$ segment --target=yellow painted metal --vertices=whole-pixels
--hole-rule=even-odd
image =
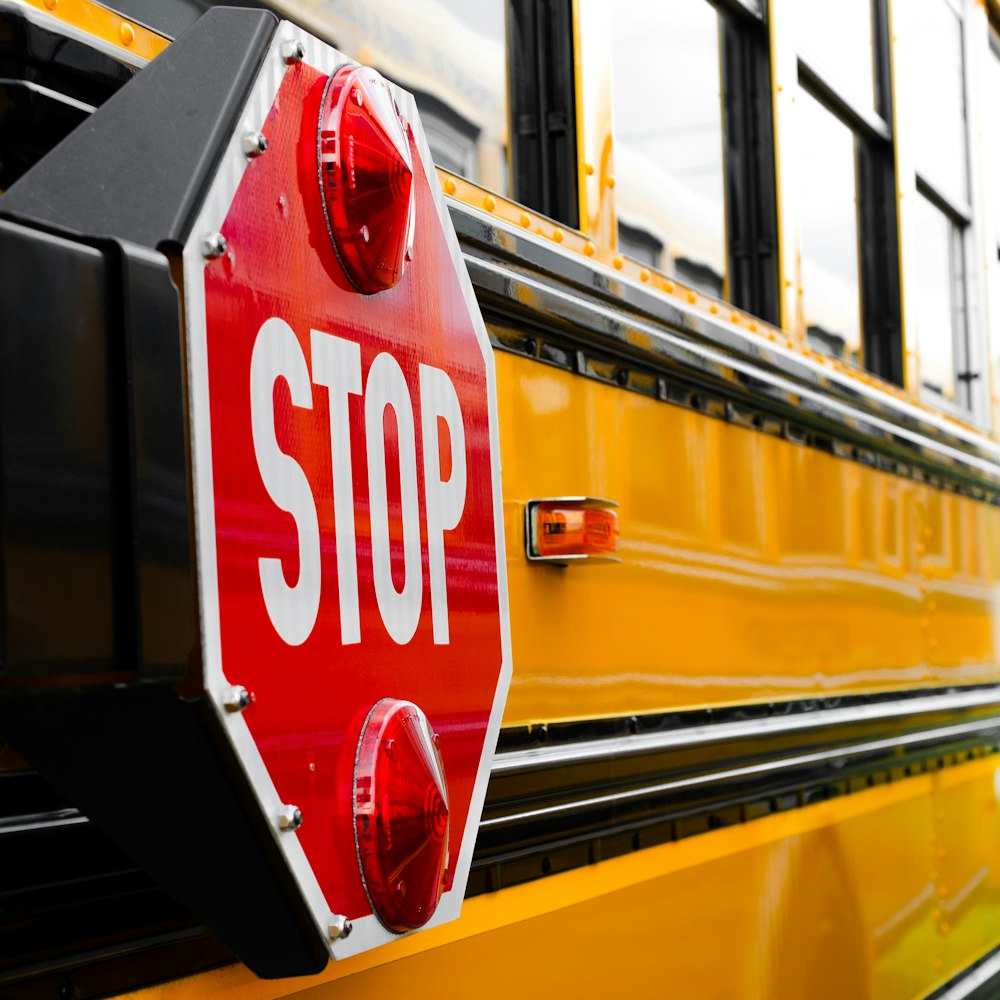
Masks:
[[[118,49],[129,59],[135,58],[145,61],[151,60],[169,45],[169,39],[135,21],[130,20],[92,0],[18,0],[26,5],[39,9],[53,18],[82,31],[101,41]]]
[[[514,355],[497,353],[497,365],[514,671],[505,718],[510,724],[886,689],[1000,680],[1000,509],[945,491]],[[523,550],[523,508],[528,499],[564,495],[601,496],[619,502],[623,563],[558,568],[527,563]]]
[[[244,967],[233,967],[131,994],[132,1000],[261,1000],[290,995],[317,1000],[404,996],[413,1000],[458,996],[509,998],[529,987],[535,995],[591,997],[638,995],[683,998],[874,998],[892,1000],[922,996],[1000,942],[1000,812],[997,805],[997,759],[993,757],[629,855],[468,901],[459,921],[332,966],[315,978],[267,982],[256,980]]]

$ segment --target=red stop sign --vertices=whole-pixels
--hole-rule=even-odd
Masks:
[[[331,942],[337,956],[364,950],[403,930],[452,918],[460,909],[510,670],[492,353],[409,94],[392,89],[347,92],[355,116],[381,100],[380,114],[398,103],[398,178],[382,191],[377,184],[383,154],[362,116],[356,158],[341,161],[340,189],[321,184],[324,150],[346,153],[348,136],[329,133],[330,79],[345,60],[335,51],[286,24],[281,26],[224,156],[184,256],[198,553],[206,683],[295,876],[323,929],[352,921],[352,933]],[[410,841],[434,854],[419,874],[393,861],[392,809],[405,813],[424,792],[391,785],[405,766],[423,768],[435,796],[426,818],[403,815]],[[367,249],[381,238],[401,252],[395,270],[388,251],[375,256],[381,290],[362,294],[357,275]],[[329,201],[356,189],[361,193],[341,219]],[[440,886],[441,900],[413,901],[423,882]],[[381,806],[371,806],[377,779]]]

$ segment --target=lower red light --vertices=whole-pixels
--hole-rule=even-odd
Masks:
[[[450,822],[446,780],[436,738],[424,713],[410,702],[385,699],[376,704],[367,718],[359,744],[355,769],[355,832],[359,860],[366,891],[374,913],[387,929],[400,933],[423,926],[433,915],[440,899],[447,871]]]

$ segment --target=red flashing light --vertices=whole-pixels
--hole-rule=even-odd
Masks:
[[[530,559],[560,563],[581,559],[595,559],[614,560],[619,547],[619,522],[614,503],[587,498],[569,498],[558,500],[541,500],[529,502],[527,528],[528,554]]]
[[[412,254],[414,207],[412,196],[412,162],[406,130],[387,85],[378,73],[366,67],[345,66],[329,77],[324,91],[319,120],[318,151],[321,192],[329,235],[346,274],[358,290],[369,295],[388,289],[399,281]]]
[[[365,724],[359,745],[355,769],[355,828],[358,856],[367,894],[374,913],[388,929],[400,933],[423,926],[435,912],[442,893],[447,872],[450,824],[447,786],[435,736],[424,713],[410,702],[384,698],[374,706]]]

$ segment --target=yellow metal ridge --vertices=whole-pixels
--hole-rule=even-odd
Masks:
[[[990,778],[998,766],[996,755],[968,764],[882,786],[641,851],[471,899],[465,902],[460,920],[397,941],[373,951],[328,966],[318,976],[268,981],[257,979],[245,966],[235,965],[126,994],[128,1000],[178,1000],[195,996],[202,1000],[261,1000],[292,995],[366,970],[574,906],[667,875],[810,832],[833,827],[893,806],[930,797],[932,793]]]
[[[19,0],[23,5],[38,9],[53,19],[90,35],[100,41],[119,50],[127,57],[148,61],[152,60],[170,44],[170,39],[135,21],[129,20],[118,13],[92,0]]]

